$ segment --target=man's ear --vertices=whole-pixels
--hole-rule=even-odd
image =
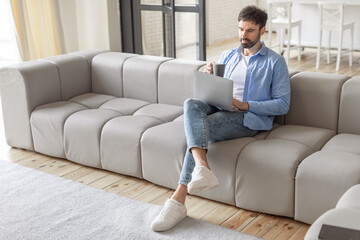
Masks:
[[[260,31],[262,36],[265,32],[266,28],[266,27],[265,25]]]

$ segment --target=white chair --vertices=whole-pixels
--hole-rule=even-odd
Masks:
[[[319,12],[319,22],[320,26],[318,44],[316,64],[316,69],[320,68],[319,67],[320,59],[320,55],[322,51],[327,51],[327,62],[329,65],[330,61],[331,37],[331,32],[335,31],[339,33],[339,37],[337,58],[336,67],[336,71],[338,71],[340,67],[341,55],[342,52],[349,52],[349,66],[352,66],[353,39],[354,37],[354,22],[348,23],[344,23],[344,3],[342,2],[333,3],[323,2],[318,2]],[[344,30],[350,30],[350,48],[345,51],[342,48],[343,36]],[[323,31],[328,31],[328,46],[322,49],[322,37]]]
[[[302,51],[301,42],[301,20],[293,20],[291,15],[292,1],[269,1],[269,9],[268,13],[269,17],[268,26],[268,31],[269,35],[268,40],[268,44],[270,48],[274,47],[279,46],[279,52],[281,53],[283,52],[285,36],[285,30],[287,30],[287,47],[286,60],[288,63],[290,56],[290,49],[298,49],[298,61],[302,60],[301,59],[301,49]],[[292,28],[296,27],[298,28],[298,42],[297,46],[290,47],[290,41],[292,32]],[[276,29],[277,33],[278,43],[277,45],[272,45],[272,31]]]

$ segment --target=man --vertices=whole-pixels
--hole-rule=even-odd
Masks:
[[[267,19],[267,13],[255,6],[247,6],[240,13],[238,19],[238,30],[241,46],[235,49],[228,50],[223,53],[219,61],[226,64],[224,77],[234,81],[233,111],[226,111],[218,108],[196,99],[187,99],[184,104],[184,122],[188,148],[186,154],[178,186],[171,198],[167,200],[162,210],[152,223],[151,228],[156,231],[165,231],[173,227],[186,216],[185,200],[187,193],[196,194],[203,190],[213,188],[218,185],[218,180],[209,167],[206,156],[209,141],[219,141],[255,135],[259,130],[270,130],[275,115],[282,115],[287,113],[290,105],[290,84],[288,70],[284,58],[265,46],[260,39],[264,33]],[[209,63],[205,68],[205,72],[212,74],[213,64]]]

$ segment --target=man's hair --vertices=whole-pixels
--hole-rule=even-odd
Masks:
[[[249,5],[242,9],[240,13],[239,14],[238,19],[239,23],[241,20],[245,21],[249,21],[255,23],[255,24],[260,26],[259,30],[260,29],[263,28],[266,24],[268,17],[267,13],[263,10],[253,5]]]

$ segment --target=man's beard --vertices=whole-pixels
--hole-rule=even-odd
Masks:
[[[242,38],[240,39],[241,45],[243,48],[251,48],[258,42],[256,41],[252,41],[246,38]],[[241,41],[246,40],[247,42],[248,43],[244,43]]]
[[[258,38],[254,41],[249,40],[251,39],[244,38],[240,38],[240,42],[242,47],[245,48],[252,48],[260,39],[260,32]],[[241,41],[246,40],[247,42],[248,43],[244,43]]]

